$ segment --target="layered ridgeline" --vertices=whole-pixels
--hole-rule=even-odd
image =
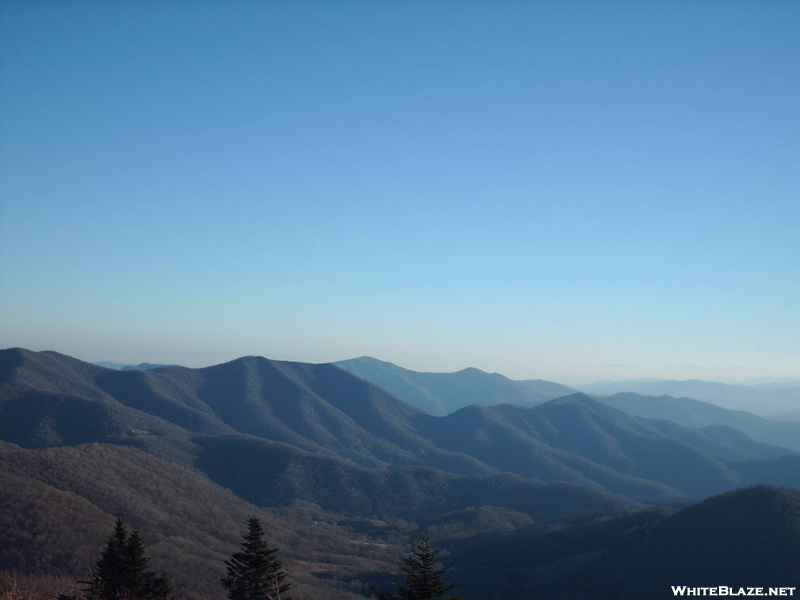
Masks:
[[[167,564],[181,586],[206,595],[216,582],[214,567],[240,535],[246,512],[270,520],[278,545],[287,548],[290,568],[308,581],[309,597],[343,598],[364,587],[356,579],[369,572],[384,572],[400,547],[396,544],[414,528],[396,519],[455,531],[469,540],[475,532],[516,531],[533,523],[566,519],[571,513],[601,512],[606,520],[625,519],[645,501],[685,502],[759,481],[800,487],[800,456],[782,448],[761,443],[730,427],[686,428],[671,422],[635,417],[578,393],[534,406],[468,406],[446,416],[433,417],[334,365],[311,365],[248,357],[204,369],[176,367],[122,371],[106,369],[53,352],[0,351],[0,455],[3,477],[0,535],[6,544],[0,567],[40,572],[55,564],[65,572],[84,564],[120,510],[143,532],[157,560]],[[380,538],[368,537],[369,528],[382,530]],[[75,532],[85,532],[91,539],[71,539]]]
[[[599,394],[595,390],[617,389],[629,385],[646,389],[662,389],[694,391],[703,396],[726,398],[731,397],[741,404],[757,407],[764,394],[782,401],[794,399],[795,406],[800,405],[800,388],[765,388],[719,384],[707,382],[625,382],[578,387],[604,403],[634,415],[654,419],[666,419],[688,427],[700,428],[712,425],[725,425],[736,428],[759,441],[800,451],[800,416],[786,414],[782,420],[768,419],[743,410],[734,410],[692,398],[663,395],[650,396],[628,392],[619,392],[610,396]],[[496,373],[491,374],[472,368],[453,373],[435,373],[417,372],[369,357],[363,357],[334,364],[385,389],[402,400],[436,416],[446,415],[471,404],[494,405],[506,403],[529,407],[575,393],[575,389],[544,380],[514,381]]]
[[[416,372],[369,356],[332,363],[337,366],[380,387],[406,402],[432,415],[439,416],[446,415],[471,404],[492,405],[508,403],[526,406],[534,406],[553,399],[574,393],[577,391],[556,383],[541,380],[515,381],[496,373],[487,373],[475,368],[469,368],[452,373]]]
[[[710,403],[691,398],[666,396],[648,396],[632,393],[619,393],[611,396],[597,397],[600,401],[630,414],[655,419],[666,419],[688,427],[701,428],[710,425],[726,425],[739,430],[756,440],[800,451],[800,422],[787,419],[783,420],[766,419],[750,412],[726,409]]]
[[[435,417],[405,403],[372,384],[331,364],[313,365],[248,357],[204,369],[170,367],[146,371],[112,371],[52,352],[36,353],[18,349],[0,352],[0,439],[30,448],[98,442],[135,446],[152,454],[199,470],[252,500],[274,505],[296,498],[316,502],[335,510],[395,512],[371,501],[380,488],[370,476],[386,477],[386,469],[403,469],[404,478],[424,482],[426,477],[466,476],[479,487],[491,487],[490,478],[506,472],[536,483],[570,482],[599,492],[643,499],[712,495],[754,482],[800,485],[800,457],[788,450],[755,441],[735,429],[716,425],[698,429],[629,415],[579,393],[529,408],[511,405],[469,406],[444,417]],[[336,479],[352,494],[329,493]]]
[[[680,381],[676,380],[636,380],[630,381],[606,382],[572,386],[578,390],[590,394],[610,395],[626,392],[652,396],[668,395],[675,397],[685,397],[697,399],[730,409],[751,411],[763,416],[779,418],[797,410],[800,405],[800,386],[790,383],[783,387],[752,386],[695,380]]]
[[[151,370],[166,367],[176,367],[181,365],[172,364],[150,363],[140,363],[137,365],[129,365],[121,363],[107,362],[96,362],[95,365],[118,370]]]

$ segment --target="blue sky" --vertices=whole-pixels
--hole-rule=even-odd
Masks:
[[[329,2],[6,2],[0,5],[0,344],[56,350],[88,360],[172,362],[199,367],[249,354],[317,363],[369,354],[417,370],[450,371],[472,366],[516,377],[578,382],[646,376],[727,380],[800,376],[800,109],[800,4],[793,2]]]

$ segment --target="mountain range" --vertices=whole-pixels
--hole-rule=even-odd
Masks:
[[[800,422],[788,420],[781,421],[764,418],[749,412],[726,409],[710,403],[688,398],[678,398],[666,395],[658,396],[648,396],[632,393],[620,393],[610,396],[593,396],[600,401],[630,414],[655,419],[666,419],[688,427],[701,428],[710,425],[725,425],[740,430],[756,440],[800,451]]]
[[[475,368],[469,368],[453,373],[441,373],[419,372],[400,367],[392,363],[365,356],[359,358],[332,363],[337,366],[380,387],[406,402],[434,416],[446,415],[471,404],[492,405],[507,403],[525,406],[534,406],[553,399],[575,393],[574,389],[552,382],[541,380],[515,381],[497,373],[490,374]]]
[[[350,473],[357,467],[371,469],[426,467],[454,475],[476,477],[508,472],[538,482],[568,482],[590,486],[603,492],[641,498],[716,494],[750,482],[740,469],[745,461],[761,460],[764,482],[784,483],[786,475],[780,458],[791,451],[755,441],[734,429],[716,425],[694,430],[671,422],[634,417],[578,393],[532,407],[470,405],[444,417],[431,416],[403,402],[378,387],[331,364],[314,365],[247,357],[204,369],[168,367],[147,371],[114,371],[51,352],[34,353],[17,349],[0,354],[0,438],[27,448],[98,442],[131,445],[183,465],[200,466],[208,473],[228,473],[243,450],[286,456],[285,469],[332,460],[342,468],[305,468],[305,490],[330,484],[314,478],[313,474]]]
[[[573,385],[575,389],[594,395],[610,395],[627,392],[655,396],[667,395],[675,397],[686,397],[704,401],[729,409],[750,411],[766,417],[779,417],[796,410],[800,403],[800,386],[790,385],[779,388],[728,384],[698,380],[679,381],[675,380],[626,381]]]
[[[142,528],[153,519],[164,538],[162,557],[183,547],[182,580],[191,587],[191,573],[218,559],[236,539],[233,522],[249,511],[270,518],[285,517],[287,530],[275,524],[277,538],[293,546],[289,557],[312,591],[333,571],[341,598],[363,589],[363,578],[380,578],[397,547],[399,532],[430,524],[442,531],[458,529],[464,539],[473,539],[476,531],[518,534],[532,523],[564,522],[577,514],[604,515],[618,523],[656,503],[681,506],[744,486],[763,483],[800,488],[800,455],[788,448],[761,442],[727,425],[684,426],[672,421],[634,416],[572,389],[557,399],[535,401],[529,390],[524,405],[505,403],[489,406],[472,404],[440,416],[431,415],[334,364],[313,365],[248,357],[201,369],[169,366],[145,370],[112,370],[56,353],[12,349],[0,351],[0,457],[6,482],[1,502],[28,515],[26,521],[0,520],[0,536],[14,541],[0,558],[0,568],[44,569],[50,564],[72,573],[86,558],[101,529],[87,526],[94,542],[83,541],[72,562],[29,536],[39,521],[50,532],[61,522],[109,522],[120,509],[131,513]],[[492,381],[516,395],[526,384],[475,370],[451,374],[476,383]],[[193,503],[213,497],[217,506],[236,506],[227,520],[204,513]],[[435,378],[423,379],[445,408],[456,393]],[[328,530],[304,544],[293,540],[312,519]],[[321,559],[324,543],[355,559]],[[213,576],[194,588],[199,595],[213,585]],[[51,515],[53,502],[64,507],[64,518]],[[365,519],[383,524],[375,538]],[[166,515],[184,513],[172,526]],[[340,542],[325,541],[340,529]],[[211,554],[196,549],[207,541]]]
[[[93,364],[107,368],[119,370],[150,370],[170,366],[176,367],[182,365],[171,364],[149,363],[140,363],[136,365],[129,365],[129,364],[100,361]]]
[[[553,399],[573,394],[577,391],[557,383],[541,380],[515,381],[498,374],[491,374],[475,369],[467,369],[453,373],[420,373],[369,357],[333,363],[379,386],[406,402],[434,415],[445,415],[464,407],[469,399],[472,404],[491,405],[506,403],[524,406],[534,406]],[[628,392],[620,392],[610,396],[592,393],[592,397],[627,413],[652,419],[666,419],[688,427],[699,428],[711,425],[726,425],[738,429],[756,440],[800,451],[800,424],[790,418],[782,420],[768,419],[746,411],[728,409],[691,398],[664,395],[650,396]],[[655,380],[631,382],[635,384],[658,385],[666,382]],[[621,387],[629,382],[618,382]],[[787,391],[781,388],[781,395]]]

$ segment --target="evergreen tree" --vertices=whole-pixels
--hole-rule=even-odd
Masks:
[[[292,600],[290,596],[283,595],[290,589],[291,584],[285,583],[286,575],[280,562],[276,557],[277,549],[270,549],[264,538],[264,531],[259,518],[248,519],[248,531],[241,545],[242,550],[234,553],[229,561],[225,561],[228,576],[220,580],[228,592],[228,599],[233,600]]]
[[[126,562],[128,535],[127,526],[121,518],[117,518],[115,526],[102,551],[100,558],[96,563],[95,568],[90,576],[92,592],[92,596],[97,599],[109,600],[125,596]]]
[[[163,574],[159,575],[155,573],[146,571],[150,559],[144,555],[144,544],[138,531],[133,531],[126,542],[123,557],[125,574],[123,583],[129,598],[136,598],[144,600],[162,600],[170,597],[172,593],[171,586],[167,577]]]
[[[83,600],[166,600],[172,596],[172,590],[168,578],[163,574],[159,575],[146,571],[149,561],[144,552],[144,544],[138,531],[128,534],[127,526],[122,519],[118,517],[114,528],[101,553],[100,559],[96,562],[95,569],[89,571],[89,579],[78,582],[85,585],[83,592]],[[61,595],[58,600],[78,600],[73,596]]]
[[[401,557],[402,561],[401,569],[405,577],[405,583],[392,582],[398,589],[396,594],[388,593],[372,588],[373,592],[379,600],[434,600],[442,598],[446,600],[463,600],[463,596],[450,596],[443,598],[446,594],[458,585],[457,583],[448,584],[444,582],[443,576],[451,567],[443,566],[437,568],[439,551],[432,549],[427,531],[418,538],[414,544],[411,555]]]

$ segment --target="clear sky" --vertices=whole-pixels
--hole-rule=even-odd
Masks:
[[[89,361],[170,362],[199,367],[249,354],[314,363],[370,355],[417,370],[450,371],[472,366],[514,377],[574,382],[649,376],[726,380],[800,375],[800,2],[676,1],[377,2],[332,0],[324,2],[2,2],[0,10],[0,345],[57,350]]]

